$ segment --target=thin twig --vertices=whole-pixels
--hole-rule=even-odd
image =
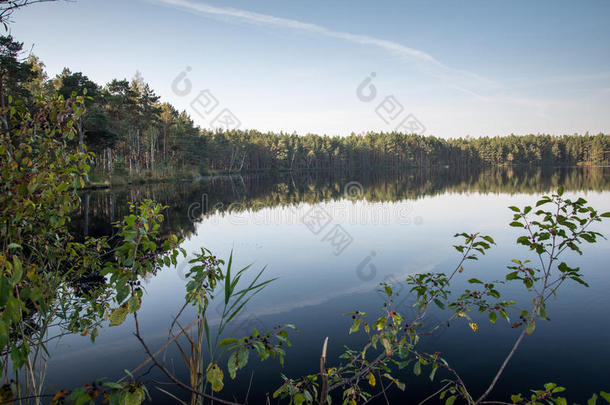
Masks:
[[[420,402],[419,403],[418,405],[422,405],[423,404],[434,397],[439,394],[446,388],[452,384],[452,382],[449,382],[440,389],[429,396]]]
[[[162,392],[171,397],[177,401],[181,404],[183,405],[187,405],[187,403],[183,401],[176,396],[165,390],[159,387],[154,387],[158,390]]]
[[[169,345],[178,339],[181,335],[187,331],[196,324],[196,322],[201,318],[197,318],[192,322],[181,332],[175,336],[159,349],[151,356],[141,363],[135,368],[131,370],[131,374],[133,374],[152,361],[152,357],[154,357],[155,357],[165,350],[166,350]],[[116,382],[122,382],[128,376],[125,376]]]
[[[499,378],[503,372],[506,366],[525,336],[527,330],[528,329],[524,328],[518,338],[513,347],[504,361],[502,365],[496,374],[492,382],[482,396],[477,400],[475,404],[480,404],[482,400],[486,398],[493,389]]]
[[[192,393],[222,404],[229,405],[243,405],[238,403],[227,401],[209,394],[196,390],[190,387],[183,383],[178,379],[163,366],[156,358],[150,350],[143,339],[140,334],[139,325],[137,316],[137,312],[134,313],[134,317],[136,328],[135,336],[139,340],[145,351],[149,357],[157,366],[173,383],[186,390]]]
[[[377,372],[380,384],[382,389],[381,392],[382,392],[385,399],[387,405],[391,405],[390,404],[389,400],[386,394],[386,389],[383,383],[383,381],[380,373],[379,370]]]

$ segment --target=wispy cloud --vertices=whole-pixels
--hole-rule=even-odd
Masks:
[[[560,104],[560,100],[552,100],[542,97],[525,97],[512,94],[516,89],[517,79],[510,81],[508,89],[505,82],[501,83],[473,72],[452,67],[445,64],[425,51],[404,45],[398,42],[374,37],[367,35],[357,34],[334,30],[317,24],[234,8],[213,6],[197,0],[145,0],[161,5],[212,18],[219,18],[241,23],[299,31],[310,34],[323,36],[365,46],[371,46],[398,57],[402,61],[416,66],[420,71],[442,81],[448,86],[472,97],[477,101],[487,104],[506,105],[516,105],[532,110],[535,115],[550,120],[549,109],[554,105]],[[604,72],[599,74],[587,75],[577,75],[547,79],[551,81],[572,82],[606,79],[609,72]],[[524,78],[524,84],[529,81]]]
[[[471,72],[453,68],[442,63],[431,55],[421,50],[409,47],[399,43],[366,35],[354,34],[330,29],[316,24],[244,10],[227,7],[219,7],[196,1],[188,0],[148,0],[156,3],[211,17],[223,17],[250,24],[261,25],[300,31],[338,39],[362,45],[372,46],[393,54],[406,61],[413,62],[424,72],[438,78],[454,83],[458,83],[462,86],[466,83],[476,86],[497,87],[494,81]],[[473,93],[474,89],[467,92]]]

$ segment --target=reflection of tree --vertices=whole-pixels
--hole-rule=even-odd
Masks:
[[[195,183],[189,182],[163,183],[102,190],[85,191],[89,213],[87,230],[91,236],[108,235],[112,233],[111,223],[127,214],[128,202],[152,199],[168,206],[164,213],[163,233],[174,233],[181,237],[187,237],[195,231],[194,223],[199,215],[230,211],[257,210],[270,207],[338,200],[345,198],[344,185],[352,180],[362,184],[362,193],[355,198],[375,202],[413,200],[426,196],[433,196],[448,192],[459,193],[471,192],[492,193],[543,193],[563,185],[567,191],[601,191],[610,189],[609,167],[585,168],[567,168],[493,167],[478,169],[419,169],[397,172],[373,172],[335,175],[327,172],[311,172],[296,176],[289,173],[276,175],[222,176]],[[74,219],[73,226],[80,233],[85,228],[84,212],[81,206],[81,215]]]

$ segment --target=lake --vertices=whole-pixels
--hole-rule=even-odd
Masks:
[[[334,174],[323,172],[216,177],[199,181],[142,185],[84,192],[82,212],[71,224],[80,235],[111,235],[112,223],[127,213],[127,202],[150,197],[168,206],[163,230],[185,238],[183,246],[190,255],[205,246],[221,258],[228,258],[232,250],[236,267],[253,263],[251,274],[266,265],[265,278],[278,278],[246,306],[243,315],[235,321],[230,331],[240,336],[255,328],[264,331],[284,322],[296,324],[283,368],[273,359],[260,363],[251,355],[249,365],[232,384],[227,374],[222,398],[243,400],[254,371],[249,403],[260,403],[282,383],[281,373],[293,378],[319,371],[319,358],[324,337],[329,337],[329,368],[335,363],[345,344],[354,347],[363,342],[363,335],[348,335],[351,318],[342,314],[359,309],[375,317],[384,302],[377,290],[380,282],[388,282],[401,292],[400,309],[408,314],[412,302],[404,282],[406,275],[420,272],[453,270],[460,259],[453,247],[455,232],[479,232],[493,236],[497,244],[480,261],[469,263],[451,290],[466,289],[466,280],[473,277],[485,280],[503,279],[512,258],[532,258],[527,249],[515,243],[519,230],[507,226],[513,217],[508,205],[531,205],[542,195],[564,185],[567,197],[582,196],[600,211],[610,211],[610,167],[596,168],[549,168],[425,169],[408,171]],[[589,288],[570,282],[547,307],[552,322],[540,321],[534,334],[526,338],[490,398],[507,399],[509,394],[537,389],[550,380],[568,388],[567,396],[582,403],[594,392],[610,389],[607,362],[610,357],[610,275],[607,264],[610,257],[610,241],[604,240],[583,247],[584,256],[568,255],[563,259],[583,269]],[[134,369],[146,356],[133,334],[132,319],[120,326],[105,329],[93,346],[88,337],[68,336],[52,346],[54,356],[48,367],[48,386],[69,387],[87,383],[98,377],[121,378],[123,369]],[[520,332],[502,320],[492,325],[482,317],[479,330],[475,334],[464,321],[457,320],[423,340],[422,349],[440,351],[462,377],[475,397],[484,390]],[[155,350],[166,340],[168,325],[184,301],[184,258],[177,268],[166,268],[144,281],[145,293],[140,319],[148,345]],[[425,373],[414,377],[410,368],[397,374],[406,384],[407,394],[394,390],[390,394],[396,402],[408,395],[409,402],[422,399],[440,387],[440,374],[432,384]],[[170,349],[167,363],[187,380],[178,352]],[[529,299],[523,288],[503,288],[502,295],[522,302]],[[173,402],[162,393],[150,389],[156,403]],[[429,313],[428,323],[447,318],[438,309]],[[610,221],[595,225],[596,230],[610,236]],[[314,225],[306,219],[314,214],[323,216],[323,225]],[[341,243],[327,235],[338,230],[344,234]],[[209,318],[211,324],[219,318],[214,303]],[[155,371],[149,378],[163,380]]]

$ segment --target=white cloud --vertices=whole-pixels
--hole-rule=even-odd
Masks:
[[[431,55],[421,50],[409,47],[393,41],[373,37],[366,35],[355,34],[334,30],[315,24],[298,21],[293,19],[277,17],[270,15],[227,7],[218,7],[209,5],[205,3],[186,0],[148,0],[153,2],[195,13],[215,17],[224,17],[251,24],[296,30],[343,40],[362,45],[374,46],[397,56],[405,60],[415,62],[421,70],[436,77],[450,82],[469,83],[477,86],[496,87],[498,83],[474,73],[449,67],[442,63]],[[467,92],[472,93],[473,89]]]
[[[457,128],[455,121],[450,122],[438,116],[439,130],[437,134],[448,133],[455,136],[476,132],[489,132],[490,128],[501,127],[500,132],[511,132],[511,128],[539,128],[548,132],[563,133],[569,126],[549,125],[552,121],[562,121],[564,112],[578,110],[579,105],[574,106],[574,100],[552,98],[539,93],[532,97],[524,96],[519,84],[528,85],[527,90],[539,80],[529,79],[514,79],[501,83],[471,72],[448,66],[425,51],[406,46],[400,43],[367,35],[356,34],[335,30],[319,25],[235,8],[214,6],[195,0],[147,0],[147,1],[207,17],[224,19],[247,24],[293,30],[340,40],[365,46],[371,46],[398,57],[403,61],[411,64],[424,73],[442,81],[449,89],[454,89],[473,98],[465,105],[452,105],[442,109],[443,114],[455,110],[461,110],[464,116],[476,115],[476,122],[463,122],[461,128]],[[597,74],[573,75],[548,78],[540,78],[539,82],[565,83],[608,79],[608,71]],[[318,121],[322,126],[326,125],[329,132],[335,132],[335,127],[329,124],[330,118],[317,115],[315,120],[308,119],[305,125],[310,127],[312,122]],[[607,85],[596,89],[597,93],[605,95],[607,91]],[[272,120],[276,123],[283,120],[277,114]],[[312,128],[299,128],[298,124],[295,129],[307,132]],[[478,131],[472,129],[481,126],[483,121],[487,123]],[[284,117],[294,124],[295,117]],[[254,120],[257,124],[265,126],[264,123]],[[430,122],[430,130],[434,127]],[[302,110],[299,115],[304,116]],[[488,115],[496,117],[491,119]]]

